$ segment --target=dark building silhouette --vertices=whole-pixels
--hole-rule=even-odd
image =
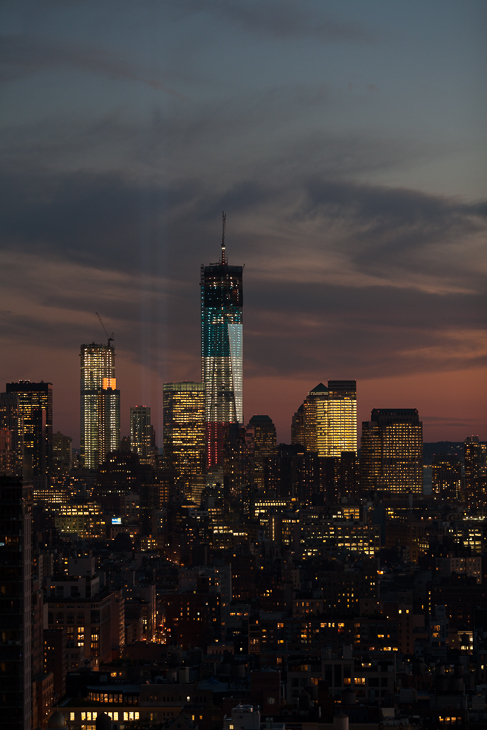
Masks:
[[[275,456],[266,458],[264,462],[264,491],[267,496],[287,500],[294,499],[302,505],[322,504],[327,501],[335,501],[335,494],[337,490],[337,479],[338,473],[335,467],[340,460],[333,457],[320,457],[314,452],[304,452],[302,446],[280,444]]]
[[[2,711],[2,729],[7,730],[30,730],[32,719],[31,618],[31,513],[32,485],[24,485],[22,478],[13,476],[0,476],[0,593],[0,624],[1,630],[0,653],[0,704]]]
[[[130,407],[130,440],[131,450],[138,454],[141,464],[153,464],[154,460],[153,431],[151,421],[151,407],[143,406]]]
[[[267,415],[254,415],[249,421],[246,430],[246,438],[251,466],[251,479],[259,489],[264,487],[264,460],[275,455],[277,449],[276,432],[275,426],[271,418]]]
[[[456,455],[450,454],[438,454],[433,457],[432,464],[432,494],[443,500],[453,501],[460,500],[462,489],[462,470],[460,461]]]
[[[65,435],[58,431],[53,436],[53,470],[59,474],[68,474],[71,469],[73,464],[72,449],[72,441],[71,437]]]
[[[20,408],[18,395],[15,393],[0,393],[0,475],[18,476],[22,476],[23,471],[24,451],[23,417]]]
[[[486,462],[487,452],[486,445],[480,442],[478,436],[470,436],[465,439],[464,446],[465,486],[465,494],[468,507],[474,509],[482,508],[487,506],[487,467]]]
[[[304,404],[301,404],[298,409],[294,414],[292,418],[291,431],[291,443],[294,445],[301,445],[304,449],[305,443],[304,420]]]

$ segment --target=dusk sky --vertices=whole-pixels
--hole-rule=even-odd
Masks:
[[[291,417],[313,386],[329,379],[357,379],[359,428],[374,407],[418,408],[426,441],[461,440],[474,433],[487,440],[487,358],[485,277],[487,266],[487,5],[486,0],[114,0],[3,0],[0,7],[1,156],[0,385],[20,378],[53,382],[55,428],[79,441],[79,351],[81,343],[105,341],[95,310],[115,336],[117,384],[121,391],[122,434],[127,434],[130,405],[150,405],[162,446],[162,385],[166,380],[200,380],[200,266],[219,259],[222,209],[227,213],[227,253],[230,264],[244,264],[244,421],[256,413],[267,414],[276,422],[279,440],[289,442]]]

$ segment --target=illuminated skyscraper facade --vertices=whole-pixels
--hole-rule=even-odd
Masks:
[[[222,253],[220,262],[201,267],[201,337],[202,379],[205,389],[206,453],[207,468],[222,466],[226,431],[231,423],[243,426],[243,301],[242,280],[243,266],[229,266],[225,254],[224,237],[222,243]]]
[[[151,408],[146,406],[136,406],[130,408],[130,436],[131,450],[139,455],[140,464],[152,464],[154,455],[152,441]]]
[[[164,384],[163,399],[163,459],[165,472],[171,476],[172,482],[184,496],[195,499],[202,489],[204,481],[206,444],[205,401],[205,388],[203,383],[197,382],[173,382]]]
[[[23,436],[24,458],[27,468],[32,468],[32,475],[36,478],[44,478],[52,469],[52,383],[21,381],[6,384],[6,393],[14,393],[18,395],[19,408],[23,421]]]
[[[81,345],[80,361],[80,394],[81,398],[80,419],[80,441],[81,461],[87,469],[96,469],[104,460],[108,452],[118,449],[120,441],[120,391],[116,389],[115,368],[115,349],[110,345],[104,345],[92,343],[88,345]]]
[[[292,437],[293,443],[302,445],[307,452],[316,453],[320,457],[340,457],[343,452],[350,452],[357,453],[357,414],[356,381],[352,380],[330,380],[327,387],[322,382],[311,390],[303,404],[294,416],[293,420]]]
[[[342,452],[352,452],[357,453],[357,405],[356,380],[328,380],[328,441],[327,448],[329,456],[340,456]]]
[[[328,435],[329,430],[328,413],[328,389],[324,384],[320,383],[314,389],[309,392],[307,397],[303,404],[304,426],[304,445],[307,452],[316,453],[320,456],[328,456]]]
[[[360,469],[362,490],[382,489],[395,493],[423,493],[423,472],[422,457],[423,449],[422,426],[417,409],[373,409],[370,422],[363,422],[362,430]]]

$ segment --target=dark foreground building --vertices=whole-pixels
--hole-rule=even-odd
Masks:
[[[5,730],[31,730],[32,714],[31,653],[31,485],[25,486],[21,478],[16,476],[0,476],[0,584],[2,589],[0,593],[0,704],[2,711],[1,727]]]

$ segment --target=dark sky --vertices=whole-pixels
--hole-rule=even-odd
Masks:
[[[79,344],[105,339],[94,311],[115,334],[118,385],[122,394],[122,431],[127,434],[130,405],[151,405],[155,429],[161,431],[163,381],[199,378],[199,267],[219,257],[221,210],[227,212],[227,252],[231,264],[244,264],[244,406],[246,422],[254,413],[268,413],[276,423],[280,440],[289,440],[291,416],[313,386],[329,379],[357,379],[359,420],[367,420],[373,407],[417,407],[424,424],[425,440],[462,440],[471,433],[487,439],[486,396],[487,64],[487,6],[484,0],[408,0],[407,4],[380,0],[183,0],[3,1],[0,8],[1,160],[0,180],[1,338],[0,383],[19,379],[50,380],[54,388],[54,426],[79,441]]]

